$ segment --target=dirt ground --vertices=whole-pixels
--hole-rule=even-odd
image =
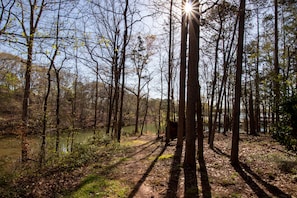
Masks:
[[[150,198],[167,197],[251,197],[297,197],[297,159],[296,154],[289,152],[282,146],[269,137],[264,135],[253,137],[245,135],[241,135],[240,148],[240,167],[235,168],[230,164],[229,157],[231,146],[231,134],[225,136],[217,133],[215,143],[215,150],[210,150],[205,142],[204,154],[205,162],[197,162],[197,169],[195,178],[195,172],[189,173],[182,167],[184,154],[180,149],[176,150],[176,141],[172,141],[166,148],[164,142],[156,141],[156,138],[151,136],[143,136],[136,140],[143,143],[133,148],[128,155],[126,160],[117,167],[116,177],[134,186],[128,197]]]
[[[231,135],[216,134],[215,141],[215,150],[210,150],[207,144],[207,137],[205,137],[204,156],[205,160],[202,162],[197,161],[196,170],[189,170],[183,167],[184,155],[184,149],[176,149],[176,140],[171,141],[166,147],[165,142],[153,135],[146,135],[139,137],[133,137],[124,139],[118,152],[108,153],[101,153],[101,157],[96,161],[76,169],[70,173],[57,172],[51,173],[41,178],[30,178],[17,185],[25,185],[21,188],[30,188],[30,194],[26,197],[82,197],[80,196],[73,196],[72,192],[79,191],[80,187],[87,183],[85,179],[99,181],[96,177],[103,176],[111,181],[117,181],[116,188],[125,187],[124,195],[120,196],[112,192],[99,196],[90,191],[89,195],[84,193],[84,197],[123,197],[134,198],[193,197],[278,197],[284,198],[287,197],[297,198],[297,157],[296,153],[289,152],[282,146],[267,135],[262,135],[254,137],[241,134],[240,145],[240,167],[234,168],[230,163]]]

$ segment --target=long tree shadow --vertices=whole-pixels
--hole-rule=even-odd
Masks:
[[[287,198],[291,197],[291,196],[287,194],[277,187],[263,180],[259,175],[252,171],[252,170],[247,164],[240,162],[238,166],[233,166],[237,173],[245,180],[246,184],[248,184],[258,197],[271,197],[253,180],[256,180],[268,190],[273,196],[278,197]],[[219,148],[215,148],[214,150],[216,153],[224,156],[230,158],[230,155],[229,155],[225,153],[221,150]]]
[[[184,196],[185,198],[189,198],[198,197],[198,186],[196,170],[196,166],[194,167],[184,167],[185,182],[184,191]]]
[[[169,180],[167,192],[165,197],[175,198],[177,197],[178,183],[181,170],[180,164],[181,166],[181,161],[182,147],[177,147],[175,151],[175,152],[171,166],[170,174],[170,178]]]
[[[251,170],[251,169],[247,164],[241,163],[240,162],[241,167],[248,173],[252,176],[259,182],[272,194],[277,197],[281,197],[284,198],[289,197],[287,198],[292,197],[281,190],[277,187],[263,180],[261,177]]]
[[[211,189],[209,181],[207,169],[205,164],[205,160],[204,159],[200,159],[199,162],[201,178],[202,191],[203,197],[207,198],[211,198]]]
[[[140,187],[144,182],[149,174],[152,170],[159,158],[164,152],[165,151],[167,147],[165,145],[163,148],[153,161],[146,171],[141,178],[134,187],[131,193],[129,194],[128,198],[133,198],[135,196],[138,191]]]
[[[263,196],[263,198],[270,197],[258,184],[254,181],[252,177],[247,174],[242,168],[240,165],[238,166],[234,166],[234,168],[239,175],[245,180],[246,184],[248,184],[253,191],[254,191],[257,196],[262,198]]]

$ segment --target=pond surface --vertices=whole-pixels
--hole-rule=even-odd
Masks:
[[[1,175],[1,170],[10,169],[14,167],[15,163],[21,160],[21,140],[19,136],[0,136],[0,173]],[[29,149],[29,156],[36,156],[40,150],[41,138],[33,136],[28,137]],[[73,135],[73,143],[85,143],[94,135],[93,131],[83,131],[79,132],[75,132]],[[68,152],[70,149],[71,141],[71,137],[67,133],[63,133],[60,138],[60,152]],[[55,151],[55,144],[56,138],[54,134],[50,135],[47,135],[46,142],[47,151]]]

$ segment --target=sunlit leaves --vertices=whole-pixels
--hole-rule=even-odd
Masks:
[[[57,45],[55,44],[53,44],[52,47],[52,49],[56,50],[57,49]]]
[[[111,41],[103,36],[99,39],[98,43],[101,45],[105,45],[105,47],[109,47],[109,46],[111,42]]]

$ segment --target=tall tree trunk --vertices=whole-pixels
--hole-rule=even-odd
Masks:
[[[45,0],[41,0],[43,1],[38,6],[36,1],[32,2],[30,0],[30,13],[29,32],[29,36],[27,33],[25,24],[20,24],[24,33],[26,38],[27,54],[26,66],[25,79],[25,85],[23,98],[22,109],[22,119],[23,125],[21,137],[21,158],[22,162],[27,162],[28,158],[28,145],[27,136],[29,128],[29,114],[28,116],[29,108],[30,93],[31,77],[33,53],[33,47],[35,36],[36,30],[43,11],[43,9],[45,6]],[[25,12],[25,9],[21,11]],[[35,16],[36,11],[37,15]]]
[[[138,78],[137,92],[136,99],[136,105],[135,120],[135,131],[134,131],[136,135],[138,132],[139,116],[139,111],[140,101],[141,97],[140,99],[140,89],[141,83],[140,85],[141,81],[141,75],[139,75]]]
[[[266,103],[265,100],[262,104],[263,118],[263,127],[264,133],[267,133],[267,114],[266,107]]]
[[[196,166],[195,153],[196,127],[196,123],[195,119],[197,103],[197,91],[199,91],[198,86],[198,78],[199,48],[199,24],[200,20],[199,9],[199,1],[197,0],[192,1],[192,5],[194,5],[192,13],[189,17],[189,49],[188,68],[187,93],[186,116],[186,141],[185,154],[184,165],[192,168]]]
[[[127,15],[129,4],[129,0],[126,0],[125,3],[125,8],[123,13],[124,21],[124,27],[125,27],[123,36],[124,40],[122,51],[121,67],[122,69],[122,79],[121,94],[120,101],[119,120],[119,124],[117,134],[117,141],[120,142],[121,138],[121,131],[123,123],[123,108],[124,100],[125,76],[125,72],[126,54],[126,49],[128,42],[128,28]]]
[[[223,26],[223,22],[224,21],[220,20],[220,26],[218,36],[216,40],[215,55],[214,75],[213,80],[211,98],[211,103],[209,113],[209,138],[208,143],[210,144],[210,148],[214,149],[213,148],[213,145],[215,133],[216,127],[218,108],[220,102],[219,98],[221,97],[219,95],[218,97],[218,101],[217,106],[216,113],[214,121],[213,120],[213,111],[214,101],[215,91],[217,79],[217,74],[218,74],[217,70],[218,60],[219,46],[219,42],[221,38],[221,35]]]
[[[45,151],[46,141],[46,137],[47,121],[48,113],[47,115],[48,102],[48,98],[50,93],[51,85],[51,73],[52,65],[51,63],[47,73],[48,78],[47,79],[47,89],[44,101],[43,110],[43,127],[41,137],[42,138],[41,145],[40,153],[39,158],[39,166],[42,167],[42,164],[43,166],[45,160],[45,156],[46,152]]]
[[[187,17],[183,9],[182,11],[182,15],[181,34],[181,49],[180,53],[181,53],[180,73],[179,102],[179,111],[178,126],[177,145],[178,147],[182,147],[183,143],[183,136],[185,132],[185,90],[186,70],[186,63],[187,43],[187,30],[188,26]],[[182,0],[182,5],[185,5],[186,1],[187,0]]]
[[[261,129],[260,123],[261,125],[260,118],[261,118],[260,115],[261,115],[260,110],[260,95],[259,86],[260,82],[259,71],[259,66],[260,48],[260,27],[259,14],[259,10],[258,8],[256,9],[257,15],[257,49],[256,64],[256,69],[255,86],[255,92],[256,90],[255,97],[255,119],[256,131],[258,134],[261,130],[260,127]]]
[[[57,83],[57,87],[56,104],[56,153],[59,154],[60,135],[60,91],[61,93],[60,84],[60,69],[56,69],[54,66],[56,77]]]
[[[119,97],[119,86],[120,74],[120,70],[118,62],[119,57],[118,52],[118,50],[115,50],[114,59],[114,86],[115,86],[113,102],[114,109],[113,110],[113,116],[112,133],[112,137],[115,138],[116,136],[115,132],[116,134],[118,127],[118,115]],[[119,46],[116,45],[115,49],[119,49]],[[118,32],[117,30],[116,32]],[[117,36],[117,33],[116,34]]]
[[[25,82],[25,86],[23,99],[22,116],[22,120],[24,124],[24,126],[21,137],[21,150],[22,162],[26,162],[28,159],[28,147],[27,136],[29,128],[29,117],[28,113],[29,101],[30,91],[31,77],[32,65],[33,45],[34,38],[33,35],[30,34],[27,53],[28,53],[27,58],[26,65]]]
[[[149,84],[147,84],[147,88],[148,90],[146,99],[145,108],[144,116],[141,128],[141,135],[143,135],[144,128],[146,121],[148,112],[149,102]]]
[[[238,152],[239,154],[239,135],[240,113],[240,109],[241,87],[242,66],[243,54],[243,46],[244,34],[245,12],[245,0],[241,0],[240,2],[239,13],[239,32],[238,41],[237,58],[236,71],[235,92],[235,101],[233,111],[233,125],[232,132],[233,130],[232,137],[232,138],[231,161],[232,165],[236,166],[239,165]]]
[[[43,164],[45,160],[45,156],[46,152],[45,153],[46,139],[47,119],[48,115],[47,113],[48,103],[48,99],[50,94],[51,84],[51,71],[54,66],[55,59],[58,53],[59,47],[59,43],[60,23],[60,16],[61,4],[61,0],[59,2],[59,6],[57,16],[56,27],[55,40],[55,44],[56,48],[53,55],[50,59],[50,65],[47,72],[47,77],[48,75],[47,82],[47,90],[44,101],[43,110],[43,121],[42,138],[40,154],[39,159],[39,166],[41,167]]]
[[[202,110],[201,93],[201,88],[198,80],[198,85],[197,107],[197,127],[198,145],[198,151],[197,149],[198,158],[200,162],[204,160],[204,145],[203,140],[204,136],[203,131],[203,123]],[[198,58],[199,56],[199,50],[198,52]],[[199,74],[199,69],[198,72]],[[199,47],[199,44],[198,45]]]
[[[250,134],[253,135],[257,135],[255,122],[254,111],[253,95],[252,87],[250,88],[249,101],[249,117],[250,123],[249,121],[250,125]]]
[[[98,105],[99,89],[99,66],[97,61],[96,63],[96,73],[95,71],[96,75],[95,88],[95,97],[94,112],[94,116],[93,131],[94,137],[96,133],[97,124],[98,110]]]
[[[249,118],[248,114],[249,116],[248,105],[248,98],[247,83],[247,77],[245,78],[244,87],[244,95],[243,99],[245,110],[245,123],[244,121],[246,133],[249,134]],[[246,67],[247,67],[246,63],[245,66]]]
[[[275,20],[275,24],[274,28],[275,36],[274,41],[275,39],[274,48],[274,87],[275,103],[274,107],[275,115],[275,120],[277,125],[279,122],[279,112],[280,96],[280,92],[279,75],[279,67],[278,42],[278,4],[278,0],[274,0],[274,5],[275,11],[274,9]]]
[[[168,85],[167,102],[167,109],[166,120],[167,124],[165,137],[166,139],[166,145],[169,141],[170,137],[170,122],[171,104],[171,85],[172,75],[171,77],[172,71],[172,14],[173,4],[173,0],[171,0],[170,3],[170,8],[169,25],[169,44],[168,61]]]
[[[106,134],[109,134],[110,132],[112,117],[114,111],[115,93],[114,95],[115,84],[116,80],[115,80],[117,68],[117,60],[118,56],[117,55],[118,51],[117,48],[117,37],[118,39],[117,33],[115,33],[113,45],[113,49],[114,55],[112,59],[111,74],[109,89],[109,103],[108,114],[106,130]],[[117,29],[116,32],[118,31]]]
[[[159,104],[158,113],[158,129],[157,133],[159,139],[160,137],[161,128],[162,118],[162,112],[163,96],[163,69],[161,65],[160,79],[161,91],[160,95],[161,95]]]
[[[224,94],[225,92],[224,97],[224,115],[223,120],[224,120],[223,124],[224,122],[223,126],[224,130],[223,128],[223,134],[226,135],[227,135],[229,120],[229,116],[228,107],[227,102],[228,104],[227,98],[227,94],[226,85],[224,88]]]

